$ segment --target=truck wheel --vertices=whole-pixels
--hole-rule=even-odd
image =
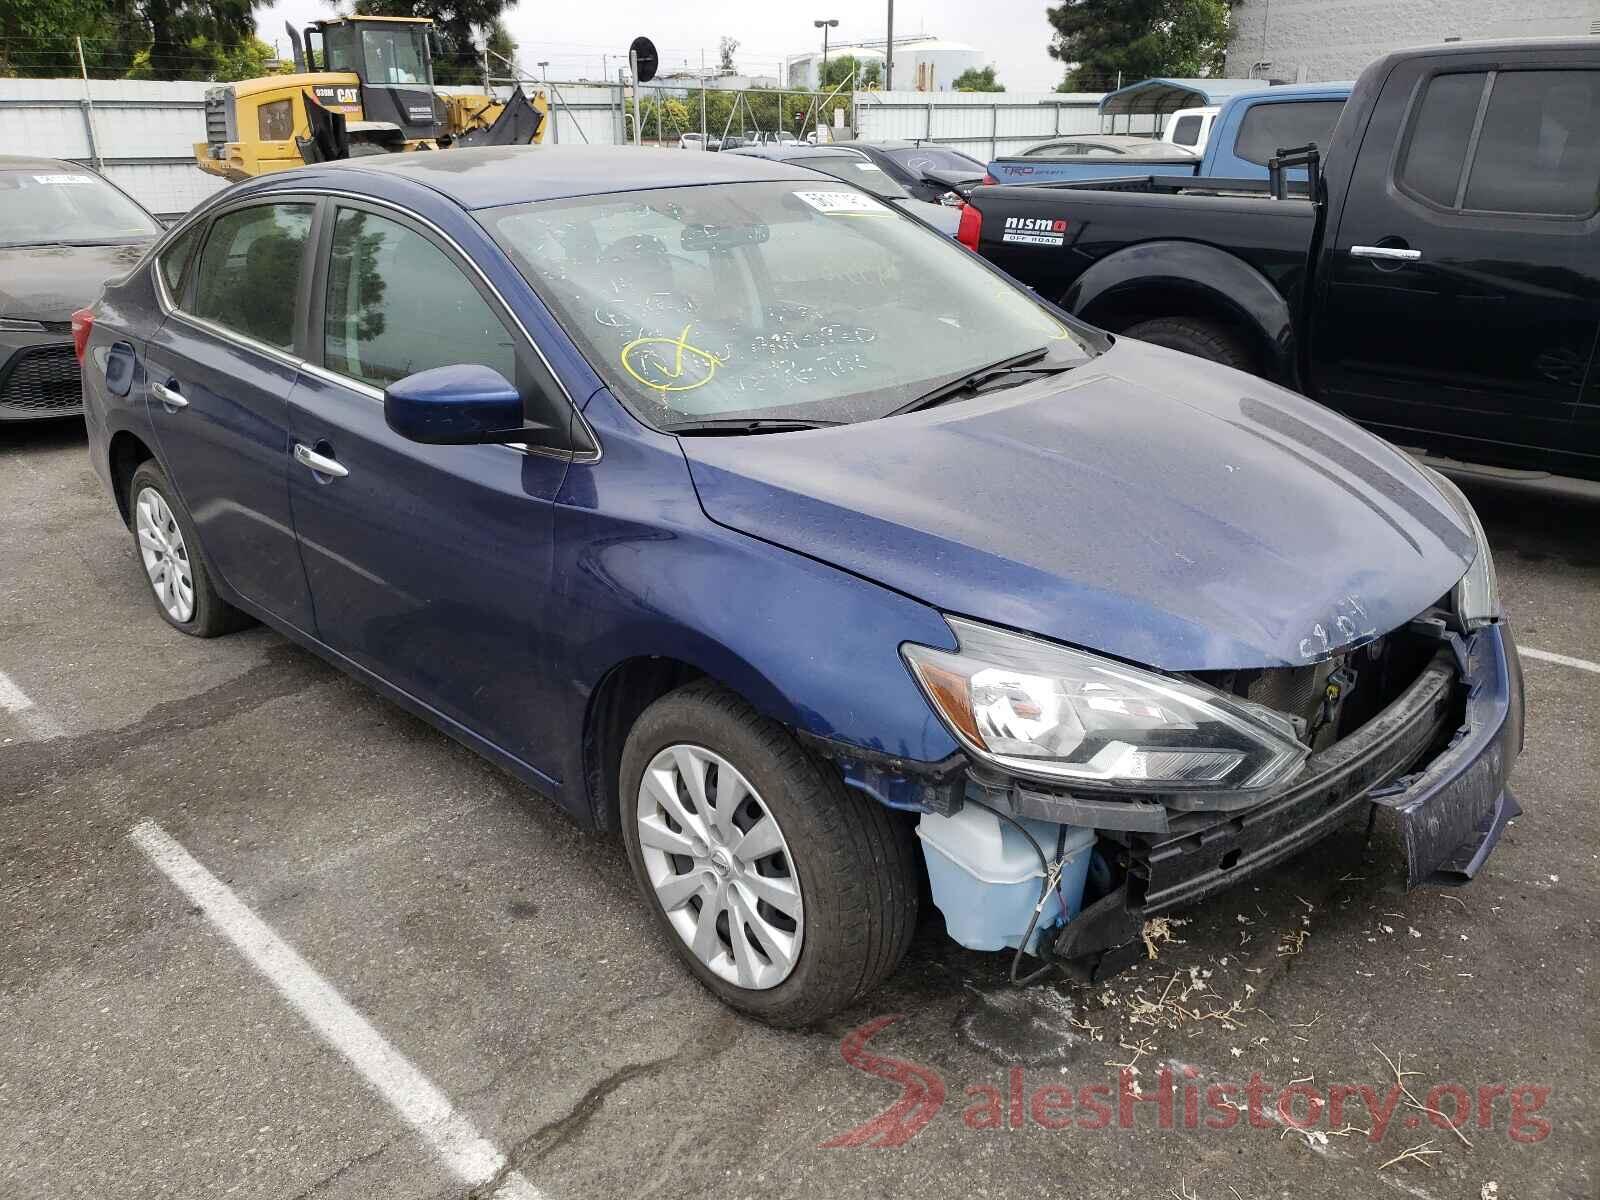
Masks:
[[[879,804],[846,787],[836,771],[806,752],[787,731],[720,687],[698,681],[664,697],[643,712],[626,739],[620,772],[622,828],[629,861],[645,901],[663,932],[696,977],[725,1003],[770,1024],[793,1027],[814,1023],[851,1004],[894,970],[909,946],[917,914],[917,882],[909,824]]]
[[[1125,336],[1213,361],[1238,369],[1250,371],[1252,360],[1249,351],[1229,329],[1205,320],[1181,317],[1169,317],[1143,321],[1121,331]]]

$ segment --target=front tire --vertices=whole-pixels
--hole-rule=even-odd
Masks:
[[[158,612],[169,625],[190,636],[209,638],[231,632],[251,623],[249,618],[222,599],[215,589],[202,556],[194,526],[165,473],[153,459],[139,464],[129,484],[128,508],[135,549]]]
[[[912,841],[907,823],[874,801],[846,787],[835,770],[806,752],[788,731],[721,688],[700,681],[664,697],[642,713],[625,743],[620,774],[623,835],[635,880],[660,927],[696,977],[726,1004],[769,1023],[789,1027],[811,1024],[851,1004],[891,973],[904,956],[915,927],[917,896]]]
[[[1230,330],[1218,324],[1201,319],[1182,317],[1170,317],[1142,321],[1122,331],[1125,336],[1192,355],[1245,371],[1252,371],[1252,359],[1249,351]]]

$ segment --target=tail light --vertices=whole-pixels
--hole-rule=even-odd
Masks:
[[[957,239],[961,244],[974,252],[978,252],[982,221],[982,214],[975,205],[968,203],[961,208],[957,233]]]
[[[993,186],[998,184],[998,180],[990,174],[986,172],[981,182],[982,185]]]
[[[84,308],[71,313],[71,330],[76,357],[81,367],[94,322],[94,315],[92,309]]]

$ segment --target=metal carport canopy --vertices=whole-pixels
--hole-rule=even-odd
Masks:
[[[1265,89],[1270,85],[1268,81],[1259,79],[1192,78],[1151,78],[1105,94],[1100,104],[1101,115],[1163,115],[1180,109],[1216,105],[1241,92]]]

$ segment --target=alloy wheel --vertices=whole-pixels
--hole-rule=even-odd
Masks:
[[[194,589],[191,562],[181,531],[168,504],[157,489],[146,487],[139,492],[135,504],[135,526],[140,554],[156,598],[168,615],[177,623],[187,623],[194,615]]]
[[[789,849],[774,815],[748,780],[728,760],[702,747],[678,743],[659,751],[642,774],[636,820],[641,856],[658,902],[679,937],[702,964],[727,982],[756,991],[775,987],[790,975],[799,958],[804,936],[804,909],[799,880]]]

